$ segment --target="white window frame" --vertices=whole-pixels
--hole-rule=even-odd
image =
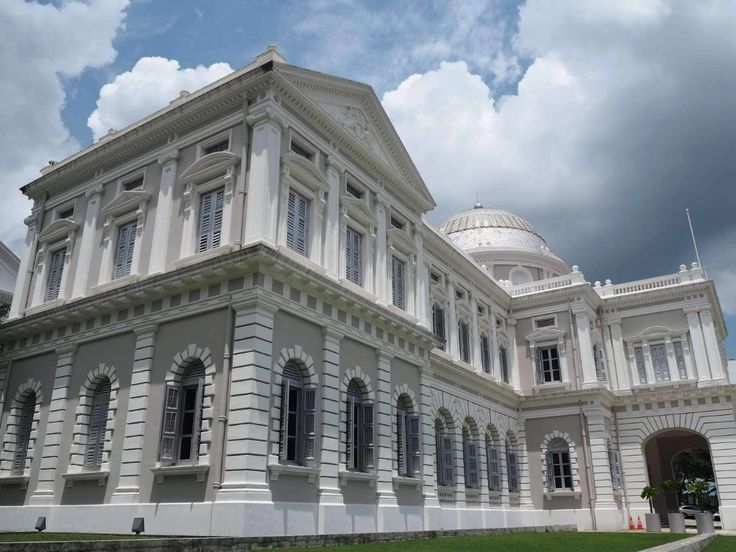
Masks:
[[[231,152],[233,148],[233,129],[231,128],[215,134],[197,143],[196,148],[196,159],[198,160],[205,156],[205,150],[210,147],[222,141],[228,140],[228,147],[224,152]],[[213,153],[219,153],[218,151]]]
[[[69,265],[70,266],[76,240],[76,232],[79,225],[71,219],[65,218],[54,221],[41,231],[38,237],[38,249],[35,261],[35,280],[32,307],[41,307],[46,308],[64,303],[68,296],[68,282],[70,275]],[[50,264],[53,253],[66,246],[66,254],[62,271],[59,293],[57,299],[47,301],[46,296]]]
[[[116,196],[126,191],[145,191],[147,186],[146,173],[146,166],[137,170],[127,173],[125,176],[119,177],[115,183],[116,192],[115,193]],[[142,178],[142,186],[133,190],[125,190],[126,185],[138,179]]]
[[[533,332],[525,337],[528,343],[529,357],[529,365],[532,372],[533,389],[539,391],[561,387],[568,387],[570,380],[570,376],[568,368],[566,345],[565,341],[566,333],[558,328],[548,327],[544,327]],[[539,380],[538,373],[539,375],[537,356],[538,353],[537,349],[546,349],[556,346],[560,373],[560,380],[547,382]]]
[[[632,387],[647,386],[665,386],[674,384],[681,381],[693,382],[698,378],[694,368],[692,354],[689,341],[689,332],[685,330],[671,330],[665,327],[657,326],[643,329],[638,335],[624,338],[631,378]],[[651,350],[652,346],[664,347],[666,361],[669,373],[669,379],[658,379]],[[678,356],[675,345],[678,341],[682,349],[682,361],[678,361]],[[641,381],[641,373],[646,374],[646,381]],[[682,378],[683,372],[686,377]]]
[[[533,318],[533,325],[535,330],[539,330],[545,328],[558,328],[558,323],[557,314],[541,316]],[[540,326],[539,323],[543,321],[550,320],[550,318],[553,322],[552,324]]]
[[[545,497],[548,499],[559,497],[567,497],[580,498],[581,488],[578,459],[577,454],[576,445],[568,433],[556,430],[544,436],[541,445],[542,474],[544,483]],[[566,444],[569,461],[570,477],[571,487],[565,487],[564,484],[567,477],[563,472],[562,477],[563,487],[556,487],[556,475],[554,471],[555,460],[554,456],[556,452],[550,450],[550,445],[558,440]]]

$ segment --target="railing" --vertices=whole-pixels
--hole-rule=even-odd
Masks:
[[[685,284],[698,281],[703,281],[705,277],[703,270],[694,262],[689,270],[685,265],[681,265],[679,273],[667,275],[614,285],[608,279],[603,287],[600,282],[596,282],[594,289],[601,297],[614,297],[629,294],[638,293]]]
[[[475,505],[481,503],[481,493],[480,489],[466,488],[465,493],[465,498],[466,504],[471,504]]]
[[[438,499],[440,502],[444,502],[448,503],[455,502],[456,498],[456,491],[455,487],[439,486],[438,489]]]
[[[579,271],[577,266],[573,266],[573,270],[571,273],[561,276],[532,282],[524,284],[513,285],[508,281],[503,281],[502,284],[511,296],[518,296],[532,294],[571,286],[583,283],[586,283],[583,274]]]

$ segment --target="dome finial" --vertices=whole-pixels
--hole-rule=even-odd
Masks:
[[[476,202],[474,206],[474,209],[482,209],[483,207],[484,206],[480,203],[479,198],[478,192],[476,192]]]

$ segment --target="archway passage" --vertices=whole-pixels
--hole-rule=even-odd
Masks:
[[[644,449],[650,485],[660,486],[666,481],[675,481],[676,485],[671,488],[665,488],[654,499],[655,511],[662,515],[673,512],[678,512],[681,505],[700,503],[707,510],[715,511],[718,507],[718,500],[713,472],[713,466],[708,441],[700,434],[685,430],[667,430],[654,435],[646,444]],[[697,481],[702,481],[708,491],[705,496],[697,497],[688,491],[687,485]]]

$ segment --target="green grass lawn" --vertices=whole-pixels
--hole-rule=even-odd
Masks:
[[[98,541],[119,540],[136,538],[135,535],[91,534],[77,533],[29,532],[0,532],[0,543],[15,542],[63,541],[67,542],[76,541]]]
[[[736,548],[736,536],[721,536],[719,535],[713,543],[705,548],[703,552],[733,552]]]

